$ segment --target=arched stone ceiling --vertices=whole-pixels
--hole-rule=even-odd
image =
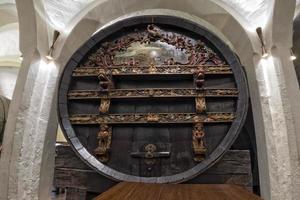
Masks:
[[[16,8],[15,4],[0,4],[0,27],[7,24],[14,23],[18,21],[18,17]]]
[[[15,4],[15,0],[0,0],[0,4]]]
[[[15,1],[4,0],[0,0],[0,55],[0,66],[18,66],[20,63],[19,57],[21,53],[20,54],[19,47],[19,32],[18,19],[16,6],[14,2]]]
[[[16,6],[14,1],[10,0],[0,0],[0,60],[0,95],[7,97],[8,99],[12,99],[12,97],[20,65],[21,65],[19,46],[19,31],[18,18]]]
[[[60,30],[64,29],[72,19],[86,7],[95,0],[49,0],[45,0],[45,9],[48,16],[47,15],[50,24],[54,26],[54,28]]]
[[[15,24],[11,24],[4,26],[0,27],[0,58],[6,56],[11,56],[20,55],[19,48],[19,35],[18,24],[14,23]]]
[[[236,13],[240,18],[251,26],[254,31],[257,26],[264,26],[267,20],[271,10],[274,0],[211,0],[225,8],[225,7]],[[97,0],[60,0],[61,1],[53,0],[45,0],[45,8],[49,22],[52,24],[55,29],[62,30],[71,22],[74,17],[78,15],[81,11],[89,6]],[[122,4],[122,0],[114,1],[117,3]],[[103,2],[109,0],[98,0]],[[155,1],[153,0],[154,5]]]
[[[247,23],[248,23],[250,29],[255,30],[257,26],[258,27],[263,27],[265,26],[269,16],[270,16],[273,6],[273,1],[275,0],[214,0],[216,3],[226,5],[230,8],[234,10],[239,16],[241,18]]]

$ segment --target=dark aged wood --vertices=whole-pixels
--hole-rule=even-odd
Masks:
[[[54,176],[54,186],[57,188],[65,188],[73,193],[72,197],[79,192],[81,196],[83,192],[100,194],[116,184],[116,182],[102,176],[93,170],[77,157],[70,147],[67,145],[60,145],[56,147],[55,167]],[[194,184],[233,184],[240,185],[247,188],[250,191],[252,191],[252,179],[250,159],[250,154],[248,150],[229,150],[219,162],[211,168],[202,174],[187,183]],[[74,190],[78,188],[81,190]]]
[[[160,199],[169,200],[187,199],[192,200],[215,200],[219,199],[226,200],[262,200],[259,197],[251,193],[241,186],[224,184],[223,185],[203,184],[190,184],[158,184],[136,183],[122,182],[95,198],[95,200],[133,200],[131,199],[140,200],[162,200]]]
[[[59,118],[62,129],[71,145],[81,158],[85,162],[98,172],[114,180],[136,182],[161,183],[177,183],[189,180],[207,170],[222,157],[236,139],[244,123],[248,105],[248,96],[246,80],[242,69],[233,52],[219,39],[204,28],[185,20],[160,16],[147,16],[127,19],[110,26],[96,34],[73,55],[62,74],[58,97]]]

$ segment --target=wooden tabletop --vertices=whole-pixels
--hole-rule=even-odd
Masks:
[[[102,194],[95,198],[94,200],[260,200],[262,199],[242,187],[241,186],[225,184],[160,184],[156,184],[134,183],[123,182],[118,184]]]

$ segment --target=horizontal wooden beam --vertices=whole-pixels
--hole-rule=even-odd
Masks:
[[[95,114],[79,114],[70,116],[70,120],[71,124],[78,125],[84,125],[101,124],[105,123],[106,124],[146,124],[153,123],[168,124],[199,123],[225,123],[232,122],[235,118],[235,113],[214,113],[209,113],[202,114],[192,113],[152,113],[144,114],[146,113],[112,114],[99,115]]]
[[[232,74],[231,68],[227,65],[162,65],[158,66],[154,65],[148,66],[113,66],[105,68],[103,67],[79,67],[75,68],[72,74],[73,77],[97,76],[101,73],[106,72],[110,72],[113,76],[122,75],[160,75],[158,74],[165,75],[174,75],[193,74],[198,71],[203,71],[204,74]]]
[[[73,90],[69,91],[68,95],[68,99],[94,99],[109,98],[113,99],[136,98],[168,98],[177,97],[175,98],[184,97],[238,97],[238,90],[233,88],[227,89],[205,89],[201,90],[190,88],[153,88],[151,89],[121,89],[99,90]]]

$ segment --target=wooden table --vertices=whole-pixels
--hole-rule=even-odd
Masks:
[[[95,200],[260,200],[262,199],[240,186],[225,184],[164,184],[156,184],[134,183],[123,182],[118,184],[94,199]]]

